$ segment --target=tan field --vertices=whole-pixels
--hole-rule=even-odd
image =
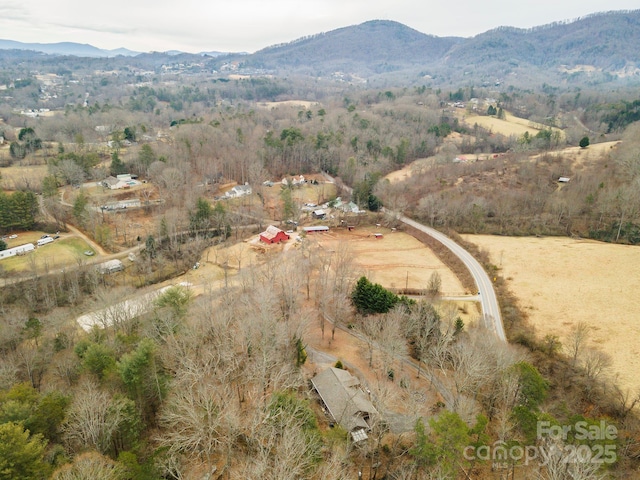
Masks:
[[[612,357],[611,376],[617,376],[619,385],[634,391],[640,390],[640,378],[637,373],[640,368],[640,346],[637,339],[640,334],[640,321],[637,315],[640,310],[640,274],[640,249],[635,246],[616,245],[568,238],[522,238],[476,235],[464,235],[465,239],[489,252],[492,263],[499,267],[501,275],[506,279],[509,288],[516,296],[520,306],[527,315],[539,339],[548,334],[557,335],[564,344],[571,328],[581,321],[591,326],[589,345],[607,353]]]
[[[620,143],[619,141],[612,141],[593,144],[586,148],[574,147],[569,147],[541,154],[537,154],[530,157],[531,160],[535,160],[541,156],[562,157],[566,159],[570,159],[574,167],[584,165],[600,159],[606,155]],[[428,170],[434,161],[435,157],[428,158],[415,160],[415,161],[399,170],[396,170],[383,177],[393,183],[405,180],[417,172],[422,172]],[[487,155],[481,153],[479,156],[473,155],[461,155],[464,157],[481,161],[486,159]]]
[[[465,123],[471,126],[478,124],[479,126],[491,131],[493,133],[498,133],[507,136],[522,136],[526,131],[531,135],[535,135],[539,130],[523,124],[488,116],[468,116],[463,119]]]
[[[28,184],[32,186],[40,187],[42,180],[48,173],[48,166],[46,165],[23,166],[13,165],[13,166],[0,169],[0,173],[2,177],[1,184],[4,189],[9,190],[15,190],[17,186]]]
[[[467,125],[471,126],[477,124],[482,127],[489,130],[493,133],[498,133],[507,136],[520,136],[527,132],[531,135],[536,135],[539,131],[548,127],[544,125],[534,123],[529,120],[520,118],[505,112],[505,119],[499,119],[495,117],[489,116],[470,115],[466,114],[462,119]],[[559,132],[564,137],[563,131],[554,127],[553,130]]]
[[[600,159],[605,155],[606,155],[620,143],[619,141],[613,141],[593,144],[586,148],[574,147],[569,147],[544,154],[545,155],[553,157],[562,157],[570,159],[575,167],[576,166],[583,165]],[[535,159],[541,156],[543,154],[531,156],[531,159]]]
[[[285,100],[287,101],[271,102],[262,102],[258,103],[259,108],[260,107],[269,109],[282,106],[289,107],[303,107],[308,109],[319,106],[319,102],[306,101],[302,100]]]
[[[425,289],[433,272],[438,272],[442,281],[442,292],[451,295],[462,295],[466,292],[459,280],[433,253],[430,249],[413,237],[404,233],[374,226],[357,227],[351,232],[344,229],[333,229],[329,234],[309,234],[310,241],[317,240],[326,251],[336,251],[342,243],[347,245],[359,274],[366,275],[369,280],[388,288],[396,288]],[[383,233],[382,239],[375,238],[373,233]]]

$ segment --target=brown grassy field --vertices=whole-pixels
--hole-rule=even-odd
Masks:
[[[260,108],[270,109],[282,106],[285,107],[302,107],[307,109],[311,109],[313,107],[317,107],[321,104],[318,102],[307,101],[301,100],[285,100],[287,101],[269,102],[261,102],[257,104]]]
[[[561,157],[572,162],[573,168],[585,166],[592,162],[596,162],[606,155],[620,143],[619,141],[605,142],[592,144],[587,148],[573,147],[569,147],[539,154],[533,155],[529,158],[534,161],[542,156]],[[406,166],[399,170],[394,171],[383,177],[393,183],[399,182],[408,179],[416,172],[422,172],[428,170],[435,160],[436,157],[419,159]],[[478,155],[460,155],[469,159],[481,161],[485,159],[487,155],[482,154]]]
[[[506,113],[504,119],[500,119],[490,116],[470,115],[465,112],[462,117],[463,122],[470,126],[476,124],[494,133],[498,133],[507,136],[520,136],[527,132],[531,135],[535,135],[541,130],[548,127],[544,125],[538,124],[522,118]],[[563,137],[564,134],[562,130],[555,128],[553,130],[559,132]]]
[[[40,186],[44,177],[48,174],[48,169],[47,165],[20,166],[16,165],[0,169],[0,173],[2,176],[1,184],[4,189],[9,190],[15,190],[17,186],[25,185],[26,181],[32,186]]]
[[[502,275],[540,338],[548,334],[557,335],[561,342],[565,342],[572,327],[579,322],[584,322],[591,327],[589,345],[607,353],[612,356],[611,376],[617,376],[620,386],[636,391],[640,390],[640,379],[637,374],[640,364],[640,347],[637,342],[640,326],[637,314],[640,310],[640,298],[637,293],[640,289],[640,249],[634,246],[616,245],[569,238],[521,238],[475,235],[464,235],[466,240],[477,245],[490,254],[491,261],[499,268]]]
[[[346,244],[352,257],[357,275],[366,275],[368,279],[387,288],[396,288],[425,289],[432,274],[437,271],[442,281],[442,293],[450,295],[463,295],[465,290],[458,278],[449,269],[430,249],[413,237],[405,233],[371,225],[372,226],[359,226],[350,232],[345,229],[332,229],[328,234],[311,234],[308,241],[317,241],[325,251],[334,251],[342,245]],[[379,239],[374,237],[373,233],[382,233],[383,237]]]

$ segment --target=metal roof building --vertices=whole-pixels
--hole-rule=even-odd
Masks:
[[[354,441],[359,441],[367,438],[366,431],[370,429],[369,421],[378,413],[366,394],[360,386],[360,381],[348,372],[339,368],[331,367],[312,378],[311,382],[318,393],[332,418],[350,433]]]

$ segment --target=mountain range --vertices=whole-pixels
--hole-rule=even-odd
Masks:
[[[288,43],[267,47],[252,54],[241,53],[201,52],[196,56],[208,58],[213,69],[231,64],[245,69],[295,73],[321,76],[337,72],[343,72],[367,78],[378,75],[402,72],[419,72],[424,75],[441,75],[445,72],[472,72],[476,74],[500,76],[521,68],[545,69],[563,67],[569,71],[574,68],[587,66],[599,72],[624,72],[628,76],[640,75],[640,10],[607,12],[590,15],[573,21],[559,22],[528,29],[500,27],[469,38],[457,37],[441,37],[425,34],[394,21],[375,20],[298,39]],[[28,44],[0,39],[0,49],[34,50],[52,55],[68,55],[90,57],[136,56],[141,54],[127,49],[102,50],[87,44],[70,43],[40,44]],[[163,55],[188,55],[175,51]]]

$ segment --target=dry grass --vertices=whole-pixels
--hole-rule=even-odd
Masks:
[[[286,100],[288,101],[270,102],[260,102],[256,105],[261,108],[270,109],[282,106],[287,107],[302,107],[307,109],[311,109],[313,107],[318,107],[321,103],[317,102],[298,100]]]
[[[413,237],[405,233],[397,231],[393,232],[387,228],[371,226],[361,226],[350,232],[345,229],[333,229],[329,234],[313,234],[308,237],[316,240],[325,251],[335,251],[343,244],[347,244],[357,270],[368,277],[373,282],[378,283],[387,288],[396,288],[425,289],[431,275],[436,271],[442,279],[442,291],[449,294],[456,295],[464,294],[465,290],[457,277],[449,269],[430,249]],[[373,233],[382,233],[384,238],[376,239]]]
[[[505,119],[500,119],[490,116],[470,115],[466,112],[462,118],[463,122],[470,126],[477,124],[481,127],[486,129],[493,133],[497,133],[508,137],[514,135],[520,137],[526,132],[533,136],[541,130],[549,128],[548,126],[532,122],[529,120],[514,116],[505,112]],[[553,130],[559,132],[563,139],[564,133],[561,129],[553,128]]]
[[[48,165],[23,166],[13,165],[9,167],[5,167],[0,170],[0,174],[2,175],[2,186],[7,190],[15,190],[17,185],[24,185],[27,180],[31,186],[40,186],[42,180],[48,173]]]
[[[640,379],[637,374],[640,364],[640,349],[636,340],[640,330],[636,315],[640,308],[640,277],[637,273],[640,269],[640,250],[636,247],[565,238],[520,238],[474,235],[464,235],[465,240],[475,244],[489,253],[491,260],[500,270],[510,289],[517,298],[521,309],[527,313],[530,322],[539,338],[549,334],[558,336],[561,342],[566,343],[569,332],[579,321],[591,326],[590,346],[600,349],[612,356],[611,376],[618,376],[618,383],[623,387],[636,391],[640,389]]]

